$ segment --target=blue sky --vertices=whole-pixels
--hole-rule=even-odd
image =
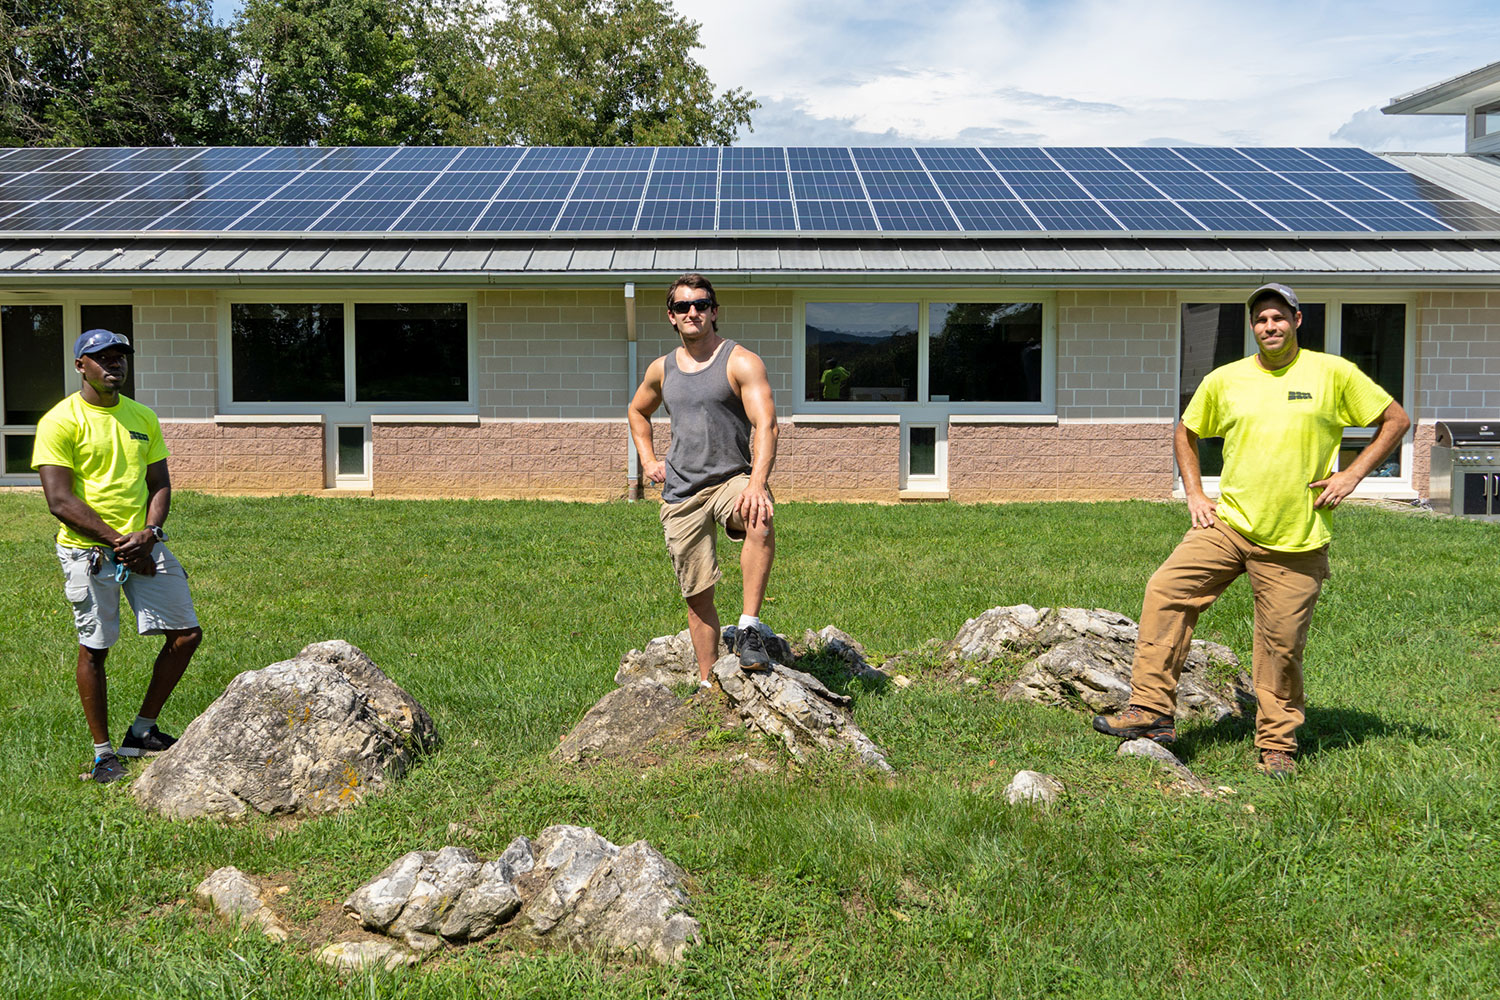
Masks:
[[[1461,151],[1464,142],[1461,119],[1435,116],[1384,117],[1378,109],[1395,97],[1500,59],[1500,2],[1434,3],[1425,11],[1412,2],[1152,0],[829,0],[675,0],[676,10],[702,24],[703,48],[695,52],[718,88],[744,87],[763,103],[742,143],[758,145],[1138,145],[1142,144],[1303,145],[1353,144],[1376,150]],[[221,16],[234,9],[234,0],[214,0]]]

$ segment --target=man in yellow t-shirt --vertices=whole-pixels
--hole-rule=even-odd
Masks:
[[[1296,730],[1305,719],[1302,662],[1311,615],[1327,573],[1331,511],[1396,447],[1411,424],[1403,408],[1352,363],[1338,357],[1299,348],[1296,334],[1303,320],[1297,296],[1288,286],[1271,283],[1255,290],[1247,301],[1258,354],[1213,370],[1198,388],[1175,430],[1174,449],[1188,501],[1192,527],[1147,584],[1132,670],[1132,697],[1124,712],[1094,718],[1094,729],[1118,737],[1174,741],[1175,692],[1198,616],[1241,574],[1249,575],[1255,601],[1252,677],[1258,704],[1256,742],[1261,772],[1283,777],[1295,772]],[[1204,493],[1198,454],[1199,437],[1223,437],[1225,459],[1217,504]],[[1345,427],[1376,426],[1376,437],[1347,468],[1332,470]]]
[[[61,522],[56,548],[79,639],[76,682],[95,748],[91,779],[104,785],[124,776],[119,758],[160,753],[176,741],[158,729],[155,721],[203,638],[182,566],[167,549],[163,526],[169,512],[171,491],[166,448],[156,416],[150,409],[121,394],[134,350],[127,337],[103,329],[86,331],[75,342],[75,368],[83,378],[81,390],[58,403],[38,421],[32,465],[38,470],[50,512]],[[122,589],[136,614],[138,633],[165,636],[139,713],[116,750],[108,737],[105,660],[119,633],[119,600]]]

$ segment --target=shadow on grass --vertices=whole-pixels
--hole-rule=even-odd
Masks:
[[[1300,756],[1307,757],[1354,747],[1368,740],[1393,736],[1418,741],[1440,740],[1446,737],[1442,731],[1409,722],[1388,722],[1373,713],[1354,708],[1309,706],[1306,712],[1306,722],[1297,731]],[[1190,762],[1200,751],[1216,744],[1253,742],[1256,716],[1248,714],[1244,716],[1226,718],[1210,726],[1193,730],[1180,736],[1172,750],[1186,762]]]

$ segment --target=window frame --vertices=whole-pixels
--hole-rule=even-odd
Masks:
[[[218,413],[229,415],[327,415],[332,422],[348,422],[377,415],[474,415],[478,413],[478,293],[411,290],[325,293],[314,290],[280,290],[223,292],[217,297],[218,339]],[[267,401],[247,402],[233,400],[232,311],[236,304],[305,304],[342,304],[344,312],[344,399],[308,402]],[[356,306],[374,303],[452,303],[465,305],[466,365],[467,399],[451,401],[397,401],[363,402],[356,400]]]
[[[0,306],[21,306],[62,307],[62,351],[58,363],[63,375],[64,397],[78,390],[80,383],[71,355],[72,346],[82,331],[80,307],[84,305],[123,305],[132,308],[131,340],[135,343],[134,304],[131,291],[113,289],[94,292],[26,293],[0,293]],[[4,422],[4,384],[0,379],[0,457],[3,457],[3,437],[20,434],[35,435],[36,424],[14,424]],[[39,483],[39,476],[32,470],[22,473],[7,473],[0,464],[0,486],[33,485]],[[0,344],[0,366],[4,365],[3,344]],[[132,377],[136,376],[132,364]]]
[[[1395,400],[1410,414],[1414,409],[1418,378],[1417,365],[1417,291],[1401,291],[1321,288],[1298,294],[1302,301],[1325,306],[1325,353],[1342,357],[1343,306],[1347,304],[1397,304],[1405,306],[1405,322],[1403,358],[1403,398]],[[1257,353],[1257,349],[1245,302],[1246,292],[1238,289],[1178,289],[1177,296],[1176,398],[1180,399],[1182,391],[1182,309],[1183,305],[1236,303],[1244,310],[1244,357]],[[1355,497],[1378,498],[1394,495],[1416,497],[1413,470],[1416,424],[1414,420],[1399,446],[1401,475],[1397,477],[1365,477],[1352,493]],[[1205,477],[1203,483],[1205,490],[1217,496],[1220,488],[1220,476]],[[1180,472],[1174,462],[1174,496],[1184,496]],[[1350,428],[1358,436],[1373,440],[1374,430]]]
[[[1001,286],[981,289],[972,288],[931,290],[862,288],[797,291],[793,299],[793,346],[790,415],[898,413],[906,420],[923,424],[955,415],[1056,415],[1057,292],[1053,290]],[[934,303],[968,303],[1001,304],[1035,302],[1042,306],[1042,348],[1041,400],[1035,401],[932,402],[930,398],[930,305]],[[806,400],[806,312],[808,303],[914,303],[918,306],[917,400],[905,401],[837,400]]]

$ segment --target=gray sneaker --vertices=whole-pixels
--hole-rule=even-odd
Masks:
[[[750,628],[736,629],[734,649],[739,658],[742,669],[761,671],[771,669],[771,661],[764,638],[758,628]]]

